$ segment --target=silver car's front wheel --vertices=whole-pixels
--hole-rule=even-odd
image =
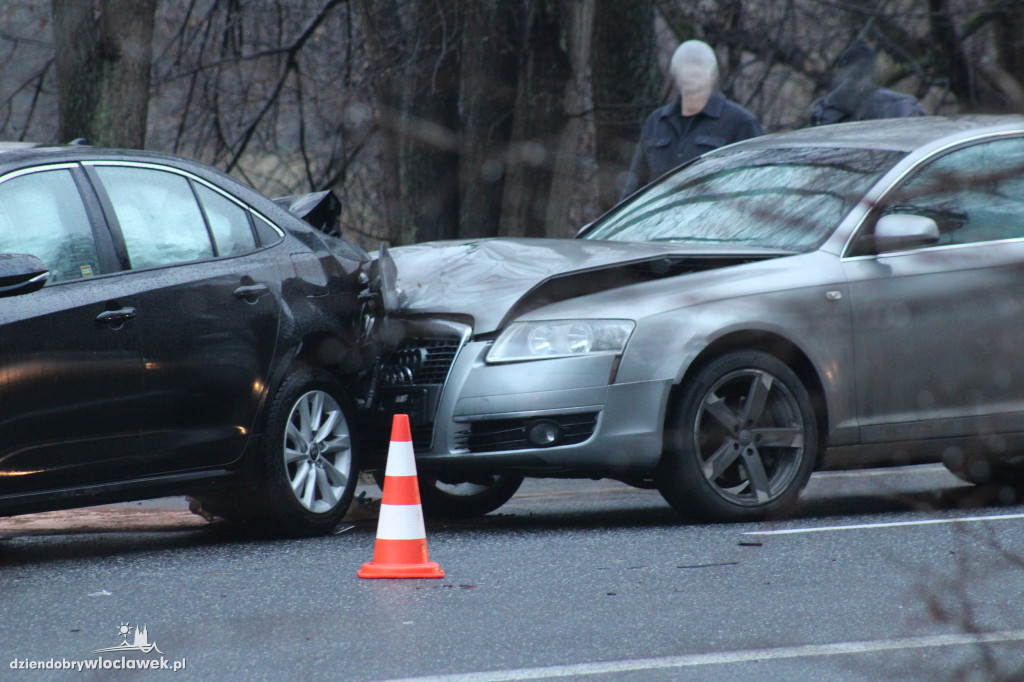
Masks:
[[[710,520],[739,520],[759,517],[775,512],[794,501],[810,476],[817,452],[817,430],[808,392],[791,369],[769,354],[750,351],[726,355],[701,369],[685,388],[667,438],[672,447],[665,454],[659,476],[659,489],[672,505],[688,515]]]
[[[340,405],[330,394],[322,390],[313,390],[303,394],[296,399],[289,413],[284,436],[283,457],[290,488],[301,506],[312,513],[325,513],[334,510],[341,501],[352,477],[352,444],[348,421]]]

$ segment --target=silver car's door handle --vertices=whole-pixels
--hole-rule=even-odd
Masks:
[[[127,307],[118,310],[110,311],[106,311],[97,316],[96,321],[108,324],[120,324],[128,320],[133,319],[136,315],[136,309],[133,307]]]
[[[264,295],[270,293],[269,287],[261,283],[241,286],[234,290],[233,294],[237,298],[249,301],[255,300]]]

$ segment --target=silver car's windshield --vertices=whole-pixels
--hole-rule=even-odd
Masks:
[[[638,242],[662,241],[667,242],[725,244],[805,251],[820,245],[873,183],[905,155],[901,152],[848,148],[783,148],[725,152],[698,160],[633,198],[580,237],[586,239]]]

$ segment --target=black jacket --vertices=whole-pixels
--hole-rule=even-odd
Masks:
[[[852,101],[843,101],[851,98],[836,97],[834,92],[814,103],[811,120],[813,126],[843,122],[918,116],[924,116],[928,114],[913,96],[882,88],[876,87],[859,99]]]
[[[669,170],[715,148],[763,134],[762,128],[755,116],[741,106],[729,100],[720,92],[714,92],[702,112],[692,116],[683,116],[681,112],[681,98],[677,97],[670,103],[657,109],[646,119],[620,199],[624,198]]]

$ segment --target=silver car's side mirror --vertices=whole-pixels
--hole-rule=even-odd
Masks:
[[[876,251],[880,253],[914,248],[937,243],[940,237],[937,223],[932,219],[924,216],[908,214],[889,214],[879,219],[875,226],[874,238]]]

